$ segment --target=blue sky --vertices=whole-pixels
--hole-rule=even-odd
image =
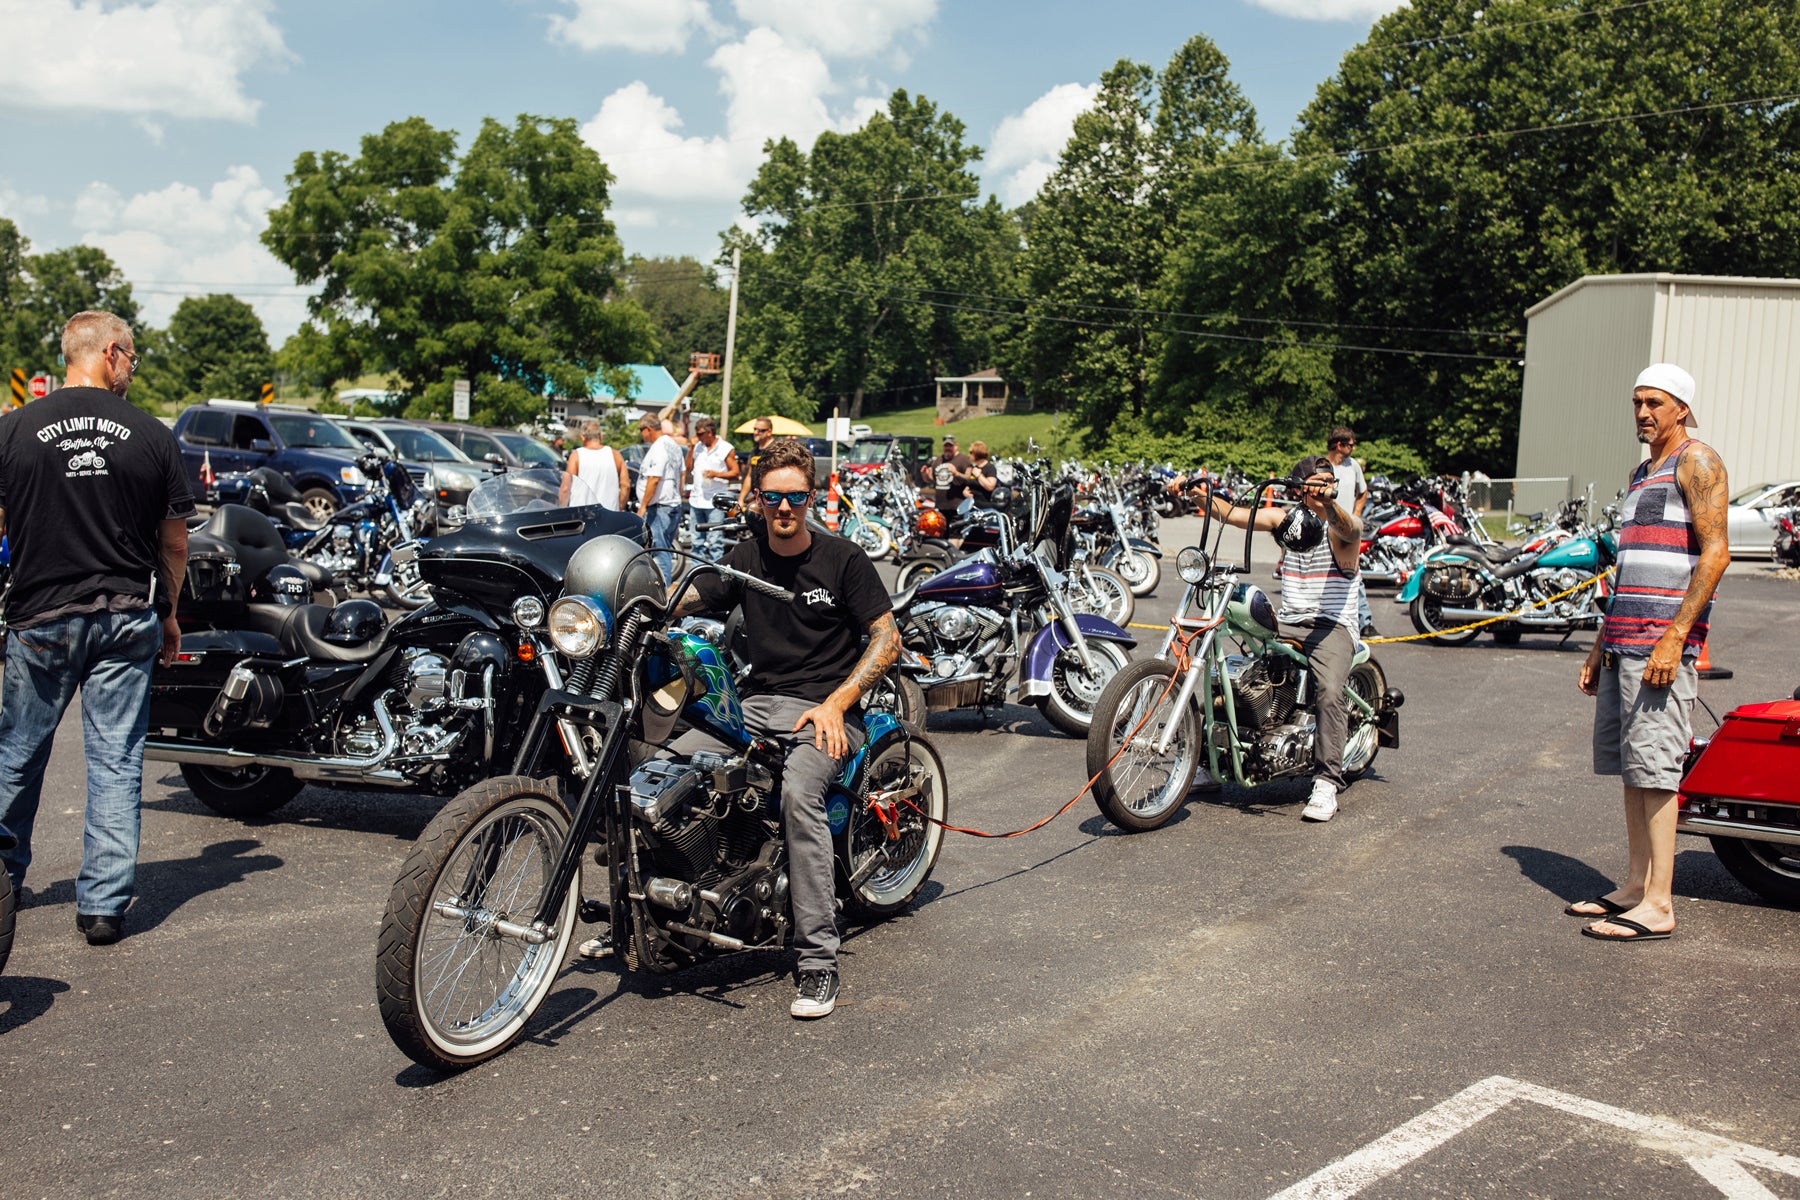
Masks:
[[[1281,136],[1373,19],[1402,0],[1206,0],[1200,3],[1088,0],[362,0],[0,0],[0,39],[30,71],[0,87],[0,209],[42,250],[84,241],[105,248],[131,277],[147,320],[162,324],[183,295],[230,290],[258,307],[277,345],[304,318],[304,290],[256,243],[265,210],[282,199],[284,174],[302,150],[355,150],[360,136],[414,114],[468,136],[487,115],[508,121],[521,113],[574,117],[617,175],[612,210],[627,251],[713,257],[768,136],[789,135],[806,144],[821,130],[854,128],[898,86],[928,97],[966,122],[969,140],[988,149],[983,184],[1009,204],[1030,197],[1103,71],[1122,57],[1161,66],[1189,35],[1205,32],[1222,48],[1269,136]]]

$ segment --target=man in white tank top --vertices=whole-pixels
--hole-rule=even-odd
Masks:
[[[560,499],[562,503],[577,506],[598,504],[616,511],[623,510],[625,502],[624,484],[627,474],[622,457],[616,449],[604,446],[602,428],[598,421],[589,419],[581,429],[582,444],[569,456]]]
[[[687,472],[689,479],[689,500],[694,521],[694,551],[709,562],[717,562],[724,552],[723,533],[717,528],[725,521],[725,513],[713,507],[714,497],[734,490],[739,476],[737,457],[730,443],[718,437],[715,419],[709,416],[700,416],[695,423],[695,440],[687,449]]]
[[[1308,481],[1302,495],[1303,510],[1324,525],[1323,533],[1309,546],[1302,512],[1271,508],[1233,508],[1205,490],[1199,500],[1210,507],[1214,518],[1240,528],[1252,527],[1275,534],[1287,550],[1281,569],[1282,593],[1278,619],[1282,635],[1301,642],[1312,670],[1316,729],[1313,747],[1314,775],[1311,796],[1301,815],[1306,820],[1327,821],[1338,811],[1337,793],[1344,788],[1343,755],[1348,733],[1348,707],[1344,692],[1356,646],[1361,524],[1346,506],[1351,498],[1338,496],[1332,461],[1323,454],[1301,458],[1291,476]]]

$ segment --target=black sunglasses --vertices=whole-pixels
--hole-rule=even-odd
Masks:
[[[792,509],[803,508],[813,496],[809,490],[787,491],[759,490],[759,495],[764,506],[772,510],[779,508],[784,499]]]

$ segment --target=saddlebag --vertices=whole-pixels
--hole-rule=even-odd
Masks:
[[[260,664],[272,679],[280,670],[279,663],[285,658],[277,641],[265,634],[240,632],[184,632],[176,663],[169,668],[158,665],[153,669],[150,699],[149,726],[152,730],[174,731],[191,734],[203,728],[235,667],[243,663]]]
[[[1422,583],[1423,590],[1435,598],[1446,601],[1459,602],[1473,601],[1478,597],[1480,589],[1479,577],[1476,571],[1466,566],[1433,566],[1427,572]]]

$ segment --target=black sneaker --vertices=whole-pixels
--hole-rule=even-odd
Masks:
[[[1363,625],[1360,632],[1360,638],[1365,639],[1374,638],[1380,636],[1374,624],[1371,622]]]
[[[124,914],[109,915],[79,914],[75,917],[78,930],[84,934],[89,945],[94,946],[110,945],[117,942],[123,935],[125,922]]]
[[[794,1018],[809,1019],[819,1018],[830,1014],[834,1009],[839,989],[839,978],[836,970],[809,970],[800,972],[796,995],[790,1007],[790,1013]]]

